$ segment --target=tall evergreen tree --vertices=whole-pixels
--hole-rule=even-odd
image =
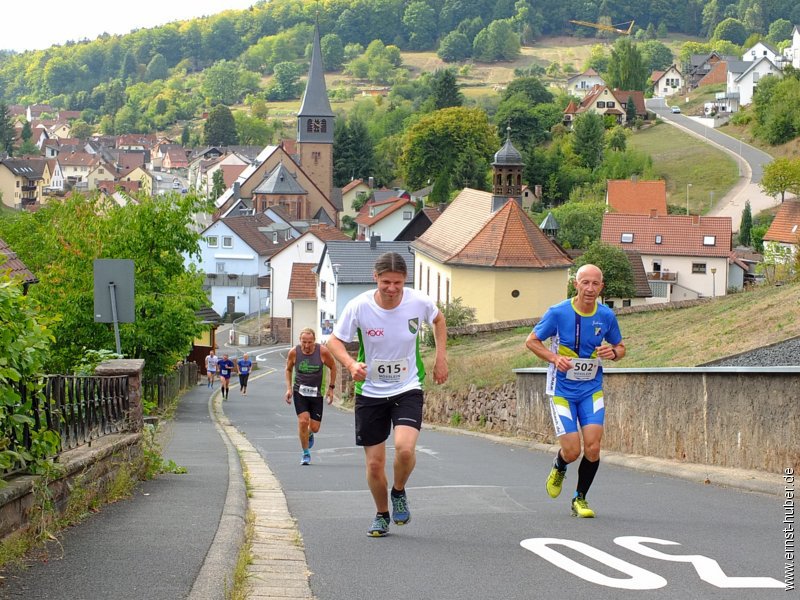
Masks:
[[[580,158],[582,165],[592,170],[601,163],[603,158],[604,138],[604,126],[602,117],[598,114],[590,112],[586,112],[581,115],[575,120],[574,127],[572,144],[574,153]]]
[[[215,200],[221,196],[225,190],[225,186],[224,177],[222,169],[217,169],[214,173],[212,177],[212,184],[211,199]]]
[[[630,125],[635,121],[636,117],[636,109],[633,97],[629,95],[626,101],[626,122]]]
[[[3,152],[11,156],[13,153],[13,147],[15,136],[14,127],[8,107],[5,103],[0,102],[0,153]]]
[[[455,74],[452,69],[440,69],[434,73],[431,86],[433,94],[435,110],[451,107],[462,106],[464,98],[457,83]]]
[[[349,123],[337,124],[334,134],[334,185],[342,187],[353,179],[358,178],[365,179],[374,174],[375,162],[375,156],[374,145],[364,122],[359,119],[352,119]]]
[[[751,235],[753,223],[751,208],[749,200],[746,203],[742,214],[739,232],[739,243],[744,246],[749,246],[751,242]]]

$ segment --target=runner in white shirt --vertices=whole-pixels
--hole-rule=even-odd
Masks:
[[[430,298],[415,290],[403,287],[407,276],[405,260],[398,253],[385,253],[375,262],[374,273],[378,288],[361,294],[349,302],[338,319],[327,345],[334,356],[350,373],[356,384],[355,418],[356,444],[364,447],[367,466],[367,480],[377,508],[377,514],[368,532],[371,537],[382,537],[388,533],[389,523],[385,446],[393,425],[395,450],[393,487],[390,495],[392,502],[392,520],[399,526],[411,521],[405,485],[416,463],[415,448],[422,422],[424,366],[419,354],[419,334],[423,321],[432,324],[436,348],[433,377],[436,384],[447,381],[446,330],[444,317]],[[358,360],[354,360],[347,352],[343,342],[359,341]]]

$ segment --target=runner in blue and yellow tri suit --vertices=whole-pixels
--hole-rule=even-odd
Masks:
[[[546,483],[547,492],[555,499],[560,493],[567,467],[581,455],[581,434],[583,438],[583,457],[579,466],[577,488],[572,501],[572,514],[579,517],[594,517],[595,513],[586,503],[586,496],[599,466],[605,411],[604,406],[602,360],[620,360],[626,353],[616,316],[611,309],[598,301],[604,285],[602,271],[594,265],[586,264],[578,270],[575,277],[576,296],[549,308],[527,338],[525,346],[538,357],[551,363],[551,371],[547,374],[553,424],[561,446]],[[549,350],[542,342],[549,338],[553,341]]]

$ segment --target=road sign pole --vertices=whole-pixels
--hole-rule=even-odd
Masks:
[[[117,314],[117,305],[116,298],[115,285],[112,281],[109,285],[111,303],[112,319],[113,322],[117,354],[122,355]]]

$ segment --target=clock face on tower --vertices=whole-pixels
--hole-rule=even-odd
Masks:
[[[327,133],[327,119],[311,118],[307,120],[306,132],[311,133]]]

